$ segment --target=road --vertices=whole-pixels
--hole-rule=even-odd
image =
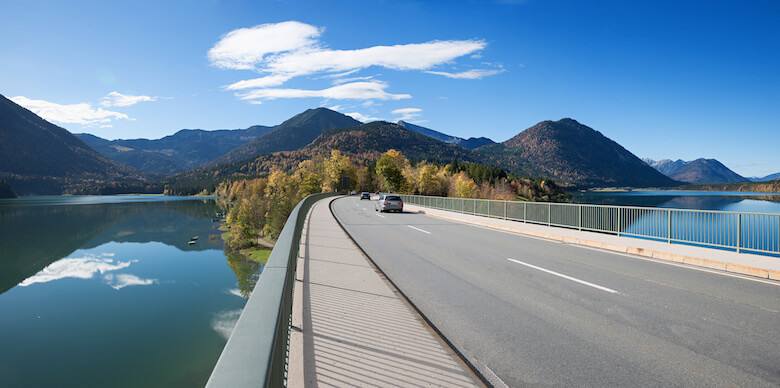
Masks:
[[[426,316],[486,376],[498,384],[496,377],[509,386],[589,386],[593,387],[662,386],[780,386],[780,282],[755,279],[538,239],[408,212],[397,214],[380,214],[374,211],[374,202],[347,196],[332,203],[333,212],[356,242]]]

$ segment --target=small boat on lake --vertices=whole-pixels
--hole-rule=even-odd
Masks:
[[[199,236],[193,236],[195,237],[191,237],[190,240],[191,241],[195,241],[199,239]]]
[[[193,245],[198,241],[194,240],[190,240],[188,243],[188,245]]]

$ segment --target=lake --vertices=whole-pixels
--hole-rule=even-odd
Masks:
[[[681,191],[638,191],[592,191],[572,193],[574,202],[607,205],[634,206],[726,211],[780,214],[780,193],[775,194],[744,192]]]
[[[220,210],[213,199],[153,196],[27,197],[0,202],[0,386],[48,387],[52,386],[113,387],[169,386],[190,387],[204,385],[262,269],[261,265],[224,251],[215,216]],[[192,236],[200,236],[195,244],[188,244]]]

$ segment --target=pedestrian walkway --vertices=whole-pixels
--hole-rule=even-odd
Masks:
[[[406,204],[404,210],[424,213],[430,215],[467,223],[573,244],[648,257],[656,259],[686,264],[780,281],[780,258],[770,256],[742,253],[726,250],[663,242],[644,239],[618,236],[610,234],[600,233],[499,219],[436,209]]]
[[[337,223],[329,209],[331,198],[316,202],[309,214],[302,235],[294,301],[289,363],[288,387],[344,387],[348,386],[425,387],[469,387],[482,386],[473,374],[443,341],[405,301],[363,255]]]

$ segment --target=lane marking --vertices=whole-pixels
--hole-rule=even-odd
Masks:
[[[569,243],[558,240],[535,236],[494,227],[490,227],[471,223],[466,221],[453,219],[446,217],[437,217],[431,214],[426,214],[432,217],[441,218],[453,223],[488,230],[499,232],[516,236],[565,245],[572,247],[592,250],[607,254],[618,255],[626,257],[650,262],[703,272],[745,280],[777,286],[780,286],[780,282],[775,280],[759,278],[753,276],[695,266],[689,264],[679,263],[637,255],[608,250]]]
[[[376,214],[378,217],[385,218],[385,216],[380,214]]]
[[[735,273],[695,266],[688,264],[674,262],[626,253],[607,250],[599,248],[563,243],[563,244],[579,248],[587,249],[603,253],[617,255],[640,260],[688,269],[724,276],[772,285],[776,286],[780,286],[780,282],[773,280]]]
[[[431,234],[431,232],[426,231],[422,229],[409,225],[406,225],[409,227],[416,230],[427,234]]]
[[[585,285],[604,291],[611,293],[618,294],[615,290],[592,283],[559,273],[543,268],[517,260],[509,258],[507,260],[535,269],[569,280]]]

